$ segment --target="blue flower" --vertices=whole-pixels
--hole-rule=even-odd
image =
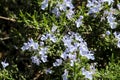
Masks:
[[[46,56],[48,48],[46,46],[45,48],[41,48],[41,50],[39,52],[41,59],[44,63],[47,62],[47,56],[48,58],[47,54]]]
[[[120,40],[118,40],[117,45],[118,48],[120,48]]]
[[[94,79],[93,78],[92,75],[95,73],[92,71],[88,71],[84,69],[86,68],[82,68],[82,74],[86,76],[84,77],[87,78],[90,80]]]
[[[74,66],[74,62],[76,62],[76,53],[74,54],[69,54],[70,64],[70,66]]]
[[[29,45],[26,43],[23,44],[25,45],[21,47],[22,51],[28,50],[29,49]]]
[[[67,75],[68,77],[68,72],[65,68],[64,73],[62,76],[63,80],[68,80]]]
[[[59,2],[57,5],[58,8],[59,6],[59,10],[62,11],[66,11],[67,7],[66,7],[65,3],[60,4]]]
[[[43,41],[49,38],[47,37],[49,36],[44,35],[42,35],[41,40]]]
[[[84,55],[89,59],[94,60],[95,59],[94,54],[89,53],[89,54]]]
[[[71,9],[75,8],[74,7],[72,3],[72,0],[64,0],[63,3],[68,7]]]
[[[57,17],[61,16],[60,15],[60,12],[58,8],[56,7],[52,10],[52,14],[53,12],[56,16]]]
[[[117,22],[111,22],[113,23],[109,23],[109,24],[111,28],[111,29],[115,29],[117,25]]]
[[[65,52],[61,54],[61,59],[62,57],[65,61],[66,60],[68,56],[69,55]]]
[[[66,16],[69,20],[73,18],[74,12],[72,9],[69,9],[66,15]]]
[[[52,74],[53,71],[49,68],[45,70],[45,73],[48,74]]]
[[[54,33],[57,29],[57,27],[54,23],[53,26],[51,30],[51,32],[53,32]]]
[[[87,46],[87,44],[79,34],[77,33],[72,32],[68,32],[69,35],[65,35],[62,40],[64,44],[64,45],[66,48],[65,52],[60,56],[64,59],[65,57],[65,60],[67,56],[70,56],[66,54],[68,53],[72,53],[78,51],[79,51],[81,56],[84,56],[88,58],[89,59],[94,60],[95,58],[94,59],[94,55],[91,50],[90,52]],[[74,62],[72,61],[71,61],[72,63]],[[76,42],[75,43],[75,41],[76,41]],[[74,61],[75,61],[75,60],[74,59]]]
[[[110,4],[114,3],[114,0],[101,0],[104,2],[108,2],[108,5],[112,5]]]
[[[110,31],[106,31],[106,34],[109,35],[112,33]]]
[[[41,55],[41,59],[44,63],[47,62],[47,57],[49,56],[45,55]]]
[[[30,39],[29,40],[27,43],[24,43],[24,47],[23,45],[21,49],[24,51],[29,49],[32,50],[30,49],[37,50],[39,46],[37,42],[34,42],[32,38]]]
[[[120,3],[118,3],[117,6],[120,11]]]
[[[41,8],[43,10],[45,10],[46,7],[48,7],[48,0],[44,0],[42,3]]]
[[[88,2],[86,6],[90,9],[88,12],[88,14],[95,13],[99,12],[103,7],[102,6],[102,2],[100,0],[96,1],[98,0],[91,0],[93,1],[88,0]]]
[[[44,46],[44,42],[40,41],[40,46]]]
[[[108,23],[114,22],[116,18],[112,16],[114,15],[111,14],[107,16]]]
[[[117,46],[119,49],[120,47],[120,32],[115,32],[113,33],[116,39],[117,38],[118,39]]]
[[[39,45],[38,44],[37,42],[34,42],[32,38],[28,40],[30,41],[28,42],[29,46],[33,48],[33,50],[37,50]]]
[[[120,32],[115,32],[113,33],[115,37],[116,38],[119,40],[120,40]]]
[[[82,24],[82,22],[83,16],[80,16],[79,19],[78,18],[75,22],[77,28],[79,28]]]
[[[39,52],[40,55],[45,55],[47,52],[48,48],[46,47],[42,48],[41,49]]]
[[[60,66],[62,63],[62,59],[56,59],[56,62],[53,63],[53,66]]]
[[[10,64],[5,61],[2,61],[1,63],[4,69],[5,68]]]
[[[65,35],[62,40],[63,41],[65,46],[71,46],[72,39],[67,35]]]
[[[53,35],[51,34],[49,37],[51,41],[55,43],[57,40],[57,38]]]
[[[116,18],[113,16],[117,14],[116,10],[111,7],[109,11],[104,11],[104,16],[108,15],[106,16],[108,17],[106,17],[110,27],[112,28],[110,29],[115,29],[117,26],[117,22],[115,22]]]
[[[41,62],[37,56],[32,56],[31,59],[32,59],[32,63],[34,63],[39,66],[39,65]]]

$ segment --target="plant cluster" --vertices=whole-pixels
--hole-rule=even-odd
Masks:
[[[28,1],[26,0],[28,7],[19,10],[15,15],[10,16],[16,18],[16,28],[11,28],[9,34],[12,38],[9,40],[9,44],[7,48],[11,51],[15,50],[17,54],[7,54],[1,61],[1,66],[0,79],[6,79],[13,80],[17,79],[24,80],[28,79],[33,80],[84,80],[89,79],[87,80],[110,79],[120,79],[119,71],[120,71],[119,59],[120,55],[119,56],[120,46],[120,33],[119,28],[120,2],[117,0],[116,1],[112,0],[88,0],[84,1],[80,0],[81,1],[75,0],[38,0]],[[1,31],[3,30],[5,29],[1,29]],[[12,41],[10,44],[10,40]]]

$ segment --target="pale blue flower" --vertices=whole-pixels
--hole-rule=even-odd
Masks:
[[[77,49],[80,45],[80,43],[79,42],[75,42],[74,45],[76,48]]]
[[[108,15],[117,15],[118,14],[117,10],[112,7],[111,7],[107,14]]]
[[[71,57],[69,55],[71,54],[67,55],[67,53],[72,53],[78,51],[79,51],[81,56],[84,56],[88,58],[89,59],[94,60],[95,58],[94,59],[94,54],[90,51],[89,50],[87,46],[87,44],[83,39],[78,33],[70,32],[67,33],[70,35],[67,35],[63,36],[62,42],[63,40],[64,45],[66,48],[65,52],[60,56],[64,59],[65,58],[66,60],[66,56]],[[73,61],[71,61],[72,63],[70,64],[73,64]]]
[[[112,33],[110,31],[106,31],[106,35],[110,35]]]
[[[66,15],[66,16],[69,20],[73,18],[74,12],[72,9],[69,9]]]
[[[42,35],[41,40],[43,41],[49,38],[47,37],[49,36],[44,35]]]
[[[64,73],[62,76],[63,80],[68,80],[67,75],[68,77],[68,72],[65,68]]]
[[[47,9],[48,5],[48,0],[44,0],[42,3],[41,8],[43,10],[45,10],[46,7]]]
[[[95,73],[96,69],[95,68],[96,63],[92,63],[91,65],[90,63],[90,71],[92,71],[92,73]]]
[[[69,39],[71,38],[67,35],[65,35],[62,40],[63,41],[65,46],[71,46],[72,39]]]
[[[92,1],[88,0],[87,3],[88,4],[85,6],[90,7],[94,6],[94,1]]]
[[[39,50],[38,49],[39,46],[37,42],[34,42],[32,38],[30,39],[29,40],[27,43],[24,43],[24,47],[23,45],[21,49],[24,51],[30,49],[31,51],[31,49],[35,50]]]
[[[114,3],[114,0],[102,0],[102,2],[108,2],[108,5],[112,5],[110,4]]]
[[[51,30],[53,33],[57,30],[57,27],[54,23],[53,26]]]
[[[69,54],[70,64],[70,66],[74,66],[74,62],[76,62],[76,54]]]
[[[51,34],[49,37],[50,40],[55,43],[57,40],[57,38],[53,35]]]
[[[70,60],[70,66],[74,66],[74,62],[76,62],[74,60]]]
[[[52,74],[54,72],[49,68],[45,70],[45,73],[48,74]]]
[[[94,54],[89,54],[91,53],[84,55],[89,59],[94,60],[95,59]]]
[[[57,17],[61,16],[60,15],[60,12],[58,8],[56,7],[52,10],[52,14],[53,12],[56,16]]]
[[[109,24],[111,28],[111,29],[115,29],[117,25],[117,22],[111,22],[113,23],[109,23]]]
[[[59,7],[60,11],[66,11],[67,7],[66,7],[65,3],[60,4],[59,2],[57,5]]]
[[[47,62],[47,57],[49,56],[45,55],[41,55],[41,59],[44,63]]]
[[[89,8],[88,14],[96,13],[100,11],[103,7],[102,6],[102,2],[100,0],[96,1],[98,0],[90,0],[92,1],[88,0],[88,2],[86,6]]]
[[[72,45],[68,46],[67,46],[70,53],[71,51],[71,53],[77,50],[77,47]]]
[[[32,59],[32,63],[34,63],[39,66],[41,62],[37,56],[32,56],[31,59]]]
[[[62,59],[56,59],[56,62],[53,63],[53,66],[60,66],[62,63]]]
[[[117,15],[118,13],[116,12],[116,9],[113,8],[111,7],[109,11],[105,10],[103,16],[105,18],[106,17],[107,18],[107,20],[111,29],[115,29],[117,27],[117,22],[115,22],[116,18],[114,15]],[[107,16],[107,17],[106,16]]]
[[[68,56],[69,55],[65,52],[61,54],[61,59],[62,57],[65,61],[66,60]]]
[[[47,63],[47,56],[48,58],[47,54],[46,56],[48,48],[46,47],[42,48],[41,48],[39,52],[41,60],[45,63],[46,61]]]
[[[29,45],[26,43],[23,44],[25,45],[21,47],[22,51],[28,50],[29,49]]]
[[[93,79],[92,74],[94,74],[90,71],[85,70],[85,68],[82,68],[82,74],[85,75],[85,78],[89,78],[87,79],[92,80]]]
[[[46,47],[42,48],[41,48],[39,52],[40,55],[45,55],[47,52],[48,48]]]
[[[107,19],[109,24],[111,28],[111,29],[115,29],[117,25],[117,21],[116,23],[115,20],[116,18],[111,14],[107,16]]]
[[[112,14],[107,16],[108,23],[114,22],[116,18],[115,17],[114,18]]]
[[[79,19],[78,18],[75,22],[77,28],[79,28],[82,24],[82,22],[83,16],[80,16]]]
[[[120,3],[118,3],[117,6],[120,11]]]
[[[44,42],[40,41],[40,46],[44,46]]]
[[[88,71],[84,68],[82,68],[82,74],[86,76],[84,77],[90,80],[93,80],[93,76],[91,75],[95,74],[95,72],[96,70],[94,65],[92,65],[94,64],[90,65],[90,71]]]
[[[120,32],[115,32],[113,33],[116,39],[117,38],[118,39],[117,46],[119,49],[120,47]]]
[[[88,50],[87,46],[83,45],[85,46],[81,45],[79,48],[81,56],[84,56],[88,58],[89,59],[94,60],[95,58],[94,59],[94,54],[92,53],[90,53],[92,52]]]
[[[37,50],[39,45],[38,44],[37,42],[34,42],[32,38],[28,40],[30,41],[28,42],[29,46],[30,46],[34,49],[32,50]]]
[[[68,7],[71,9],[75,8],[74,7],[72,3],[72,0],[64,0],[63,3]]]
[[[90,9],[88,13],[88,14],[97,13],[101,10],[101,6],[99,5],[100,6],[95,6],[91,8]]]
[[[5,68],[10,64],[5,61],[7,60],[1,62],[1,63],[3,67],[4,68]]]
[[[118,40],[117,45],[118,48],[120,48],[120,40]]]
[[[52,35],[54,34],[48,33],[46,35],[42,35],[41,40],[44,41],[47,39],[49,39],[53,42],[55,43],[57,40],[56,36]]]
[[[119,40],[120,40],[120,32],[115,32],[113,33],[115,37],[116,38]]]

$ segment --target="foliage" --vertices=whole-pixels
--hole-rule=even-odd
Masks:
[[[108,79],[116,80],[120,79],[119,70],[120,72],[120,61],[119,63],[120,55],[119,53],[120,49],[120,26],[119,22],[120,12],[120,3],[118,0],[112,1],[114,0],[83,0],[85,1],[79,0],[48,0],[0,0],[0,19],[1,23],[0,32],[0,59],[1,63],[0,70],[0,79],[7,80],[14,80],[18,79],[23,80],[54,80],[82,80],[91,79],[89,80]]]

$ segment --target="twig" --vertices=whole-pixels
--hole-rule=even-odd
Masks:
[[[10,39],[10,37],[6,37],[4,38],[0,38],[1,41],[5,40]]]
[[[2,16],[0,16],[0,20],[1,19],[9,21],[16,22],[16,20],[11,18],[7,18]]]

